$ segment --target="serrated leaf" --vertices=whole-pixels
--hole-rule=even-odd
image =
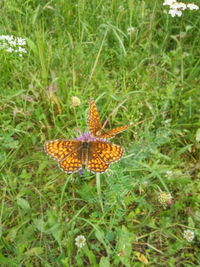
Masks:
[[[28,211],[30,209],[30,205],[29,205],[28,201],[23,198],[19,197],[17,197],[17,205],[25,211]]]

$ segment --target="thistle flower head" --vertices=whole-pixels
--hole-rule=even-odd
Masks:
[[[85,132],[87,133],[84,133],[80,136],[76,138],[78,140],[83,142],[86,141],[86,142],[91,141],[95,141],[96,140],[94,136],[93,138],[90,134],[91,133]]]

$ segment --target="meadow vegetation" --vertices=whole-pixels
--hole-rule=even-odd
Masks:
[[[200,209],[200,166],[199,162],[200,136],[199,108],[200,104],[200,11],[185,11],[181,17],[170,17],[162,1],[116,0],[57,0],[53,1],[25,0],[8,0],[0,2],[0,35],[11,35],[24,38],[26,42],[25,48],[27,52],[21,55],[0,49],[1,72],[0,77],[0,138],[1,142],[0,165],[0,204],[0,266],[24,266],[29,267],[40,266],[44,267],[61,266],[140,267],[145,265],[152,266],[200,266]],[[55,161],[51,160],[43,151],[44,141],[56,139],[71,139],[87,131],[86,122],[88,110],[88,100],[94,97],[103,122],[111,114],[107,128],[111,128],[132,123],[129,129],[111,140],[125,148],[125,155],[119,162],[112,164],[105,174],[96,175],[85,170],[82,175],[78,173],[66,174],[59,169]],[[72,99],[75,95],[80,101],[79,105],[73,106]],[[83,246],[79,246],[77,236],[83,236]]]

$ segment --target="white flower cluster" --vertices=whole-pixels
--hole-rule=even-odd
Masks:
[[[176,2],[176,0],[165,0],[163,4],[164,5],[168,5],[170,8],[169,13],[172,17],[179,16],[179,18],[182,14],[182,10],[183,11],[187,9],[194,10],[198,10],[199,8],[198,6],[192,3],[188,4],[187,4],[180,2]]]
[[[81,248],[86,245],[86,240],[84,236],[82,235],[80,235],[76,237],[75,240],[75,245],[79,248]]]
[[[191,230],[186,230],[183,232],[183,236],[185,240],[186,239],[188,242],[192,242],[195,237],[195,235],[193,231]]]
[[[23,38],[19,37],[15,37],[11,35],[0,35],[0,49],[2,49],[6,51],[7,52],[14,53],[18,53],[21,57],[23,53],[27,53],[26,49],[24,47],[26,44],[26,40]]]

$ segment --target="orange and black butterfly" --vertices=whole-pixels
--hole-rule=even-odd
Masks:
[[[77,139],[71,140],[55,140],[46,142],[44,146],[46,153],[55,160],[59,161],[59,167],[67,173],[72,173],[80,170],[85,167],[91,172],[100,173],[105,172],[108,168],[110,164],[117,161],[121,158],[123,153],[123,149],[119,146],[109,142],[100,141],[93,138],[87,133]]]
[[[123,126],[108,130],[104,130],[104,125],[102,125],[100,118],[99,113],[97,109],[96,105],[93,99],[92,98],[89,102],[89,112],[88,116],[87,123],[91,136],[102,139],[108,139],[112,138],[119,133],[129,128],[129,125],[127,125]]]

